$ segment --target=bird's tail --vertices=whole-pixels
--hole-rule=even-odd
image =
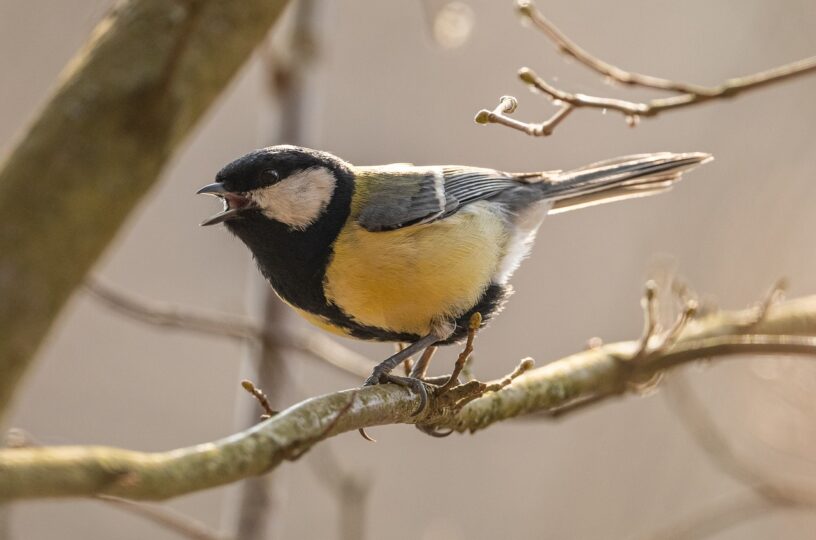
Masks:
[[[669,189],[680,180],[683,173],[713,158],[707,153],[661,153],[631,155],[600,162],[569,171],[549,171],[535,178],[527,177],[527,180],[541,185],[544,191],[544,198],[552,200],[553,205],[549,213],[558,213],[623,199],[653,195]]]

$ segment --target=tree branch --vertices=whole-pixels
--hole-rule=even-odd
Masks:
[[[419,423],[424,426],[474,432],[502,420],[537,411],[553,413],[624,394],[633,382],[647,380],[656,373],[691,361],[731,355],[780,354],[816,355],[816,295],[770,306],[731,312],[717,312],[689,322],[672,343],[640,351],[642,339],[605,345],[586,350],[525,373],[500,391],[488,392],[474,399],[469,388],[483,384],[472,380],[438,398],[432,395],[428,408],[418,417],[412,415],[420,398],[401,387],[386,385],[343,391],[306,400],[245,431],[215,442],[159,453],[146,453],[102,447],[61,447],[0,450],[0,500],[12,499],[106,494],[135,499],[163,499],[224,484],[272,470],[285,460],[295,460],[320,440],[359,428],[398,423]],[[450,397],[460,391],[466,404],[460,408]]]
[[[58,312],[144,193],[156,180],[164,164],[263,37],[286,4],[286,0],[251,0],[243,2],[224,2],[216,0],[122,0],[96,27],[86,45],[65,68],[54,94],[5,160],[0,163],[0,322],[0,414],[7,408],[17,383]]]
[[[229,540],[229,537],[212,530],[202,523],[190,517],[180,513],[166,506],[154,505],[108,495],[100,495],[94,496],[97,500],[143,518],[159,526],[174,532],[186,538],[193,540]],[[18,428],[12,428],[6,433],[5,444],[8,448],[28,448],[42,446],[27,432]]]
[[[516,5],[519,12],[545,34],[561,52],[601,75],[607,80],[627,85],[678,93],[673,96],[641,102],[569,92],[556,87],[537,75],[531,68],[524,67],[519,70],[519,78],[527,85],[547,95],[559,106],[559,110],[549,119],[541,123],[528,123],[513,119],[507,116],[516,110],[516,104],[508,105],[507,99],[516,100],[507,96],[500,98],[500,104],[492,111],[484,109],[477,113],[475,120],[479,124],[497,123],[533,136],[548,136],[559,123],[575,108],[591,108],[616,111],[624,114],[630,126],[635,126],[641,117],[652,117],[664,111],[690,106],[712,100],[733,97],[741,93],[796,77],[816,72],[816,56],[807,58],[746,76],[729,79],[718,85],[710,87],[628,71],[602,60],[582,48],[559,29],[529,0],[519,0]]]

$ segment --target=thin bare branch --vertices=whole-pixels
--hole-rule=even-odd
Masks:
[[[465,346],[459,355],[455,363],[453,371],[446,382],[440,387],[438,392],[441,394],[446,392],[455,386],[459,384],[459,376],[470,357],[474,349],[474,340],[482,322],[482,318],[480,313],[476,312],[470,318],[466,342]]]
[[[816,56],[743,77],[728,80],[723,84],[712,87],[672,80],[622,69],[599,58],[583,49],[575,42],[570,39],[551,22],[544,15],[531,0],[520,0],[517,4],[518,11],[551,39],[562,53],[571,57],[601,75],[622,84],[712,98],[737,90],[741,90],[800,75],[816,69]]]
[[[482,109],[477,114],[474,121],[479,124],[497,123],[523,132],[528,135],[538,137],[551,135],[554,130],[569,114],[575,108],[572,104],[561,105],[558,110],[548,119],[539,123],[527,123],[516,120],[507,115],[514,113],[517,107],[517,99],[511,96],[501,96],[499,105],[492,110]]]
[[[413,417],[420,397],[397,385],[383,385],[339,392],[306,400],[249,429],[218,441],[161,453],[147,453],[101,447],[72,447],[0,449],[0,500],[106,494],[135,499],[162,499],[224,484],[272,470],[284,461],[296,459],[320,440],[363,427],[399,423],[416,423],[463,432],[481,430],[496,422],[539,411],[559,411],[580,403],[597,402],[627,393],[628,383],[691,361],[733,355],[782,354],[816,356],[816,295],[775,304],[763,320],[757,322],[755,308],[731,312],[719,311],[689,322],[671,347],[651,349],[637,363],[630,360],[640,347],[640,340],[608,344],[580,352],[524,373],[500,391],[483,393],[460,408],[446,398],[459,392],[457,387],[437,399],[433,396],[424,412]],[[486,385],[475,380],[462,385],[462,397],[471,396],[471,385],[476,392]]]
[[[517,104],[516,99],[505,95],[494,110],[480,110],[476,117],[476,122],[481,124],[494,123],[506,126],[532,136],[550,135],[555,127],[575,108],[591,108],[621,112],[630,126],[634,127],[641,117],[653,117],[664,111],[686,107],[713,100],[733,97],[744,92],[816,72],[816,56],[807,58],[752,74],[727,80],[716,86],[706,86],[667,79],[625,70],[595,56],[582,48],[559,29],[529,0],[520,0],[517,4],[518,11],[552,40],[561,52],[573,58],[609,80],[627,85],[672,92],[676,95],[641,102],[569,92],[555,87],[526,66],[519,70],[519,78],[527,85],[549,96],[559,107],[559,111],[547,121],[540,123],[519,121],[507,116],[516,110]]]
[[[139,298],[132,294],[123,292],[94,278],[88,278],[83,287],[94,299],[99,301],[106,307],[116,312],[149,325],[171,329],[188,331],[205,335],[247,341],[259,341],[263,339],[263,331],[247,317],[225,313],[212,313],[182,309],[172,305],[155,302]]]

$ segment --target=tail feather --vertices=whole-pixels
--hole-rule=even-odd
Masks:
[[[596,163],[569,171],[551,171],[541,174],[538,180],[534,180],[525,174],[525,179],[540,184],[544,192],[544,198],[554,201],[550,213],[557,213],[630,198],[648,196],[668,190],[681,179],[683,173],[713,158],[707,153],[663,153],[632,155]]]

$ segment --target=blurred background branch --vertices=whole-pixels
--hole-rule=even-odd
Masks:
[[[302,353],[311,358],[321,361],[346,374],[359,378],[366,378],[370,373],[374,363],[363,356],[320,333],[313,330],[288,329],[281,324],[263,326],[246,316],[220,312],[209,312],[176,306],[140,298],[95,278],[86,280],[85,290],[104,306],[135,321],[165,329],[185,331],[217,338],[235,339],[252,343],[260,343],[267,339],[275,340],[279,346]]]
[[[343,540],[361,540],[365,538],[366,516],[371,488],[371,479],[357,472],[346,470],[333,450],[330,443],[318,446],[306,457],[307,464],[321,484],[336,502],[338,517],[338,539]]]
[[[538,123],[518,121],[508,116],[517,110],[517,101],[510,96],[502,97],[498,106],[492,110],[483,109],[476,114],[475,121],[481,124],[496,123],[532,136],[548,136],[565,117],[576,108],[590,108],[615,111],[623,114],[631,127],[636,126],[641,117],[652,117],[664,111],[690,106],[712,100],[730,98],[747,91],[756,89],[816,71],[816,56],[741,77],[729,79],[719,85],[710,87],[662,78],[626,70],[604,61],[585,50],[567,36],[541,12],[531,0],[518,0],[517,5],[519,13],[547,36],[563,54],[574,59],[603,77],[605,82],[676,93],[672,96],[641,102],[569,92],[556,87],[527,67],[520,68],[518,75],[522,82],[548,97],[559,110],[547,120]]]
[[[694,393],[682,371],[678,371],[668,376],[663,395],[682,425],[718,469],[749,489],[749,493],[741,493],[726,501],[716,501],[707,505],[703,510],[648,536],[656,540],[690,540],[706,538],[743,523],[781,509],[816,511],[816,491],[788,484],[780,478],[743,458],[732,446],[723,432]]]
[[[260,146],[265,146],[279,142],[307,146],[306,134],[309,130],[309,114],[315,92],[308,89],[308,76],[313,67],[316,53],[318,3],[313,0],[297,0],[278,32],[270,36],[261,48],[266,74],[266,91],[272,110],[277,112],[277,122]],[[258,322],[265,339],[250,342],[241,372],[263,388],[267,407],[281,405],[286,402],[288,389],[294,386],[290,372],[295,364],[287,360],[286,333],[284,329],[287,308],[252,264],[246,290],[246,309]],[[280,509],[285,499],[287,477],[279,474],[270,474],[245,479],[239,484],[238,489],[228,500],[225,510],[229,529],[233,530],[236,538],[251,540],[262,540],[281,537],[285,513]],[[258,417],[254,404],[248,402],[242,392],[238,397],[236,430],[245,429],[257,423]]]

